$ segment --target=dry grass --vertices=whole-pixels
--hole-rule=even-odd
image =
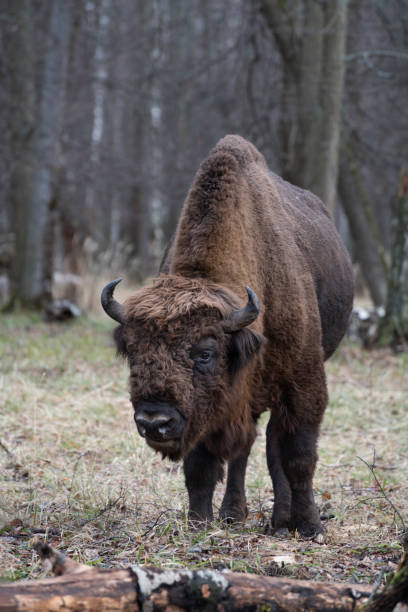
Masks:
[[[272,537],[263,533],[274,501],[264,453],[264,422],[252,452],[247,477],[249,516],[244,528],[226,528],[218,522],[202,533],[190,532],[186,523],[186,497],[181,466],[161,460],[137,435],[127,397],[127,368],[116,359],[109,332],[112,327],[107,319],[87,319],[68,326],[47,325],[25,315],[0,318],[0,412],[1,416],[0,451],[0,573],[9,579],[40,576],[41,569],[29,545],[33,533],[43,533],[51,543],[81,562],[109,567],[142,562],[164,567],[184,566],[221,568],[266,574],[284,573],[303,578],[345,581],[374,581],[382,568],[392,571],[401,553],[398,536],[402,526],[385,494],[408,524],[408,355],[394,356],[387,351],[364,353],[354,346],[345,344],[327,366],[331,399],[320,438],[320,459],[315,479],[316,498],[323,514],[329,515],[324,545],[290,536]],[[376,480],[361,458],[372,464],[374,452]],[[220,506],[223,489],[218,487],[214,505]]]

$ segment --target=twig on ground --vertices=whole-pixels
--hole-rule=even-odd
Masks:
[[[142,538],[146,537],[148,533],[154,529],[158,524],[161,517],[169,513],[169,511],[170,510],[166,509],[159,514],[155,521],[141,536]]]
[[[7,455],[14,459],[16,459],[15,458],[14,454],[10,451],[4,442],[0,439],[0,447],[5,451]]]
[[[74,487],[73,488],[74,481],[79,464],[83,457],[87,455],[90,451],[88,449],[80,454],[75,463],[72,472],[70,488],[70,492],[67,500],[67,504],[69,509],[71,508],[71,498]]]
[[[372,591],[366,603],[367,606],[371,603],[379,589],[381,585],[385,572],[386,574],[386,569],[387,568],[383,567],[380,572],[377,578]]]
[[[394,514],[393,522],[395,522],[395,517],[398,516],[401,524],[403,535],[407,532],[406,526],[403,518],[401,514],[394,504],[387,495],[374,470],[375,464],[375,451],[374,449],[373,462],[371,465],[365,460],[358,456],[357,458],[361,461],[367,466],[371,473],[382,495],[393,510]]]
[[[124,495],[122,490],[118,497],[114,500],[109,500],[105,506],[105,507],[100,510],[92,517],[88,519],[85,519],[79,522],[79,526],[82,527],[91,522],[99,518],[104,514],[113,508],[117,506],[118,503],[122,500],[124,500]]]
[[[16,456],[0,438],[0,449],[1,447],[12,461],[12,466],[17,474],[24,478],[28,478],[30,473],[28,469],[24,467],[20,464],[18,459]]]

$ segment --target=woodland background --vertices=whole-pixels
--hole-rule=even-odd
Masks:
[[[0,298],[3,305],[43,306],[54,296],[69,297],[89,308],[91,299],[85,297],[84,278],[109,280],[120,273],[136,283],[156,272],[164,248],[174,230],[183,201],[198,166],[218,140],[227,133],[238,133],[252,141],[264,154],[272,170],[298,185],[312,190],[328,204],[360,274],[374,304],[385,306],[392,261],[392,221],[400,174],[407,163],[408,109],[408,0],[150,0],[49,0],[3,0],[0,7],[0,133]]]
[[[346,340],[326,366],[330,400],[321,431],[314,493],[327,529],[324,544],[301,540],[295,535],[270,536],[267,532],[274,497],[265,461],[265,424],[262,420],[247,471],[248,520],[236,529],[216,522],[202,533],[188,530],[187,503],[182,467],[162,460],[137,436],[127,392],[128,367],[116,358],[112,338],[113,321],[102,314],[99,302],[101,286],[120,275],[127,280],[117,288],[118,300],[155,272],[197,168],[216,142],[227,133],[239,133],[260,148],[273,171],[324,198],[353,257],[358,290],[376,306],[386,306],[394,349],[408,347],[408,156],[408,0],[48,0],[0,0],[0,284],[0,324],[0,575],[9,580],[38,577],[42,572],[29,542],[37,534],[79,561],[103,568],[142,563],[164,567],[214,568],[318,580],[383,583],[396,570],[408,524],[408,350],[361,350],[360,345]],[[44,311],[61,296],[80,305],[91,316],[78,318],[69,325],[44,321]],[[214,495],[216,513],[222,498],[221,484]]]

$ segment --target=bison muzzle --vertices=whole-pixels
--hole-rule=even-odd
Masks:
[[[273,529],[289,528],[309,537],[323,531],[313,494],[312,481],[317,459],[317,439],[327,400],[324,361],[334,352],[346,330],[352,304],[353,284],[350,260],[324,204],[311,193],[294,187],[269,171],[263,157],[255,147],[239,136],[226,136],[201,165],[185,201],[176,232],[164,256],[158,277],[121,304],[113,298],[118,279],[108,284],[102,292],[101,303],[107,314],[119,323],[114,333],[118,352],[127,358],[130,369],[130,393],[137,430],[150,446],[172,460],[183,459],[186,484],[189,496],[189,517],[192,522],[213,520],[212,499],[216,483],[223,478],[223,464],[229,462],[226,489],[220,512],[222,519],[243,522],[247,513],[244,482],[248,456],[256,434],[256,424],[261,412],[270,411],[266,435],[267,462],[274,489]]]
[[[170,446],[180,440],[184,429],[184,420],[182,416],[176,408],[164,402],[150,401],[141,400],[134,407],[134,418],[140,435],[145,438],[148,443],[150,442],[164,445],[168,443]]]

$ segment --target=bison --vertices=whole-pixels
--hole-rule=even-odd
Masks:
[[[130,368],[130,394],[138,432],[154,450],[174,461],[183,459],[186,486],[189,498],[189,518],[192,523],[213,520],[212,499],[216,483],[223,479],[223,463],[228,462],[226,489],[220,512],[222,520],[243,521],[247,514],[244,480],[248,456],[255,438],[257,420],[264,411],[271,412],[266,432],[266,457],[274,488],[273,531],[288,528],[310,537],[323,531],[311,484],[317,460],[317,438],[328,398],[323,361],[334,352],[345,332],[352,306],[353,282],[349,256],[323,203],[313,194],[292,185],[270,171],[262,154],[242,137],[230,135],[220,141],[199,168],[186,199],[173,240],[164,257],[158,277],[121,304],[112,297],[119,278],[105,286],[100,300],[107,314],[121,324],[113,331],[119,353],[127,358]]]

